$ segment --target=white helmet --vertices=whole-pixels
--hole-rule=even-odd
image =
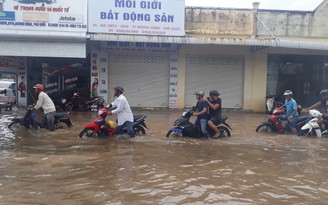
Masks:
[[[292,95],[294,93],[290,90],[286,90],[284,93],[284,95]]]
[[[197,91],[193,94],[195,95],[199,95],[203,97],[205,95],[204,91]]]

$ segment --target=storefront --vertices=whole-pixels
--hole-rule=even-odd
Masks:
[[[90,67],[92,67],[92,82],[98,82],[99,84],[98,91],[105,99],[110,101],[113,100],[113,88],[119,85],[124,87],[126,91],[125,94],[129,97],[130,105],[134,107],[169,107],[170,93],[170,68],[172,67],[171,60],[174,56],[176,52],[176,44],[152,43],[115,42],[103,42],[101,45],[101,51],[93,53],[93,56],[97,56],[93,62],[99,62]]]
[[[290,54],[286,55],[276,54],[268,54],[268,66],[267,89],[267,94],[282,94],[284,90],[289,89],[293,91],[294,97],[298,103],[306,107],[311,105],[315,102],[319,100],[318,92],[319,93],[321,89],[328,89],[328,55],[312,55]]]
[[[129,34],[132,39],[125,41],[101,41],[100,46],[92,48],[91,61],[91,87],[98,89],[99,94],[107,101],[113,101],[113,88],[118,85],[123,86],[126,94],[132,107],[145,107],[166,108],[170,107],[175,108],[177,105],[177,81],[178,59],[177,52],[179,45],[174,43],[156,42],[149,42],[146,38],[143,41],[133,40],[134,35],[147,36],[184,36],[184,0],[175,0],[171,2],[153,1],[112,1],[108,2],[104,5],[101,0],[96,0],[89,3],[89,25],[88,29],[91,35],[96,34],[102,35],[115,34]],[[98,86],[93,86],[95,81]]]
[[[8,0],[4,1],[0,1],[1,5],[0,26],[0,48],[6,48],[0,50],[0,59],[6,62],[5,58],[13,58],[22,59],[20,65],[15,69],[10,69],[10,73],[16,77],[16,85],[19,86],[19,81],[24,80],[27,87],[29,87],[35,82],[30,79],[37,79],[31,74],[35,72],[33,67],[29,67],[33,64],[27,62],[29,57],[37,58],[41,57],[60,58],[86,58],[87,7],[87,0],[81,0],[78,5],[72,0],[40,1],[21,1]],[[27,100],[17,103],[20,105],[25,105],[30,102],[30,95],[26,93]],[[9,69],[0,66],[0,72],[5,73]],[[41,77],[37,82],[46,84]],[[38,70],[39,74],[41,70]]]

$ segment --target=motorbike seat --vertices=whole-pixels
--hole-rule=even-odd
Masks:
[[[63,118],[68,116],[69,114],[69,112],[56,112],[55,114],[55,118]]]
[[[134,122],[140,121],[145,119],[147,117],[144,115],[135,115],[133,116],[134,118]]]
[[[228,117],[222,116],[221,116],[220,120],[215,123],[216,127],[217,126],[224,122],[228,119]]]

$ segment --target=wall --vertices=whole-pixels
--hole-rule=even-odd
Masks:
[[[257,23],[257,36],[270,36],[269,30],[276,37],[280,36],[291,37],[309,37],[309,27],[311,24],[312,16],[312,12],[288,11],[266,10],[259,10],[258,16],[261,21],[258,20]],[[262,22],[266,25],[267,29],[263,26]]]
[[[315,11],[313,19],[312,28],[311,33],[312,31],[312,36],[323,37],[328,37],[328,24],[327,20],[328,16],[328,0],[326,0],[322,2],[322,3]]]
[[[317,38],[328,37],[328,23],[326,20],[328,17],[328,0],[324,0],[314,11],[295,11],[279,10],[245,9],[234,9],[212,8],[190,7],[186,7],[185,12],[185,30],[187,35],[211,37],[211,36],[220,37],[224,36],[233,37],[238,36],[239,38],[252,36],[254,30],[256,30],[257,37],[272,37],[270,32],[276,37],[282,37],[286,38],[290,37],[305,38]],[[259,19],[255,16],[256,14]]]
[[[187,34],[214,35],[234,35],[247,36],[252,35],[253,27],[253,13],[251,10],[223,9],[207,8],[187,7],[185,11],[186,12],[185,19],[185,30]]]

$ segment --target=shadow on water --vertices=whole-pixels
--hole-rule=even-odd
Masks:
[[[44,130],[10,130],[6,128],[10,115],[1,115],[0,124],[1,131],[0,138],[0,204],[155,204],[324,204],[328,199],[328,180],[324,177],[327,173],[327,155],[328,139],[304,138],[288,135],[260,135],[254,131],[258,123],[266,119],[264,114],[251,114],[227,113],[229,122],[233,128],[232,137],[218,140],[175,138],[166,138],[165,133],[181,113],[153,111],[143,111],[147,115],[146,122],[150,129],[145,136],[139,136],[135,139],[125,138],[96,138],[85,140],[77,137],[84,124],[91,122],[96,113],[71,113],[74,127],[70,129],[62,129],[51,132]],[[114,115],[108,118],[114,120]],[[143,113],[139,111],[134,114]]]

